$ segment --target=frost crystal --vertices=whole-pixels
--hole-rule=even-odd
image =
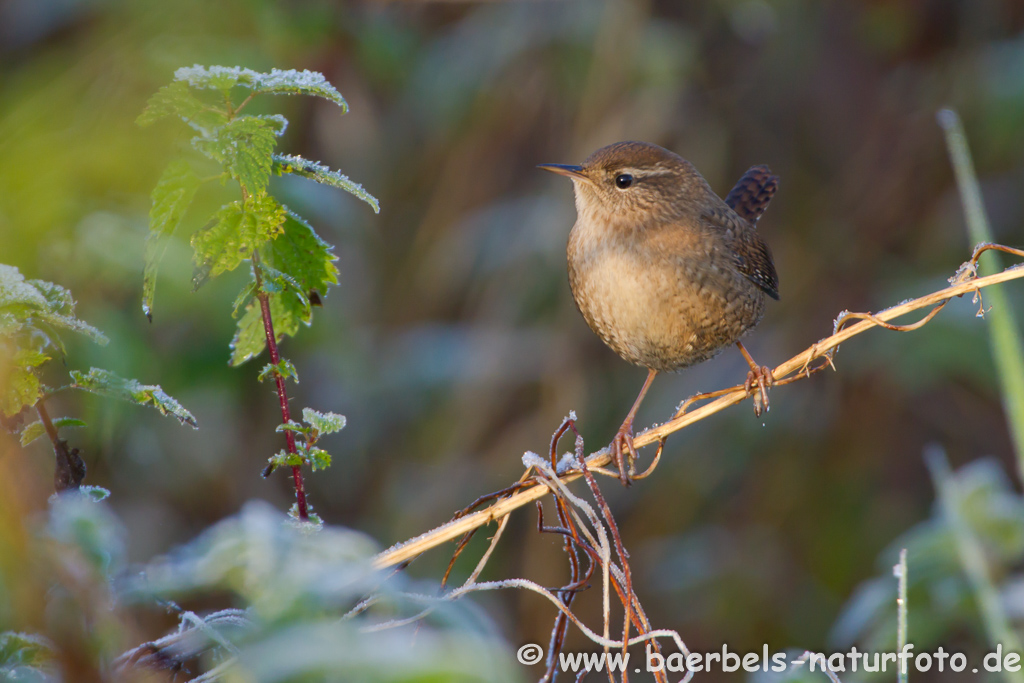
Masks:
[[[574,453],[567,452],[562,455],[557,464],[556,469],[557,474],[562,475],[574,470],[578,469],[578,461]]]
[[[543,469],[550,466],[547,461],[536,453],[527,450],[522,457],[523,465],[528,468],[532,467],[536,467],[539,469]]]
[[[216,66],[205,67],[197,64],[191,67],[181,67],[175,73],[175,80],[185,82],[192,88],[228,90],[234,86],[247,87],[257,93],[278,94],[301,94],[317,96],[330,100],[347,111],[347,103],[337,90],[319,72],[273,69],[268,73],[261,73],[247,68]]]

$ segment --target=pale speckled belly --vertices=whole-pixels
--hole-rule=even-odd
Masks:
[[[660,371],[674,371],[705,360],[737,341],[759,321],[764,311],[764,295],[754,284],[729,267],[697,262],[687,257],[648,259],[635,252],[604,248],[573,259],[570,245],[569,271],[571,288],[578,307],[591,328],[602,340],[627,361]]]

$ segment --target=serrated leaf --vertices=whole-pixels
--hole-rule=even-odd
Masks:
[[[294,278],[289,274],[272,267],[264,263],[260,263],[258,267],[262,277],[263,290],[269,294],[275,294],[292,291],[302,302],[305,307],[309,308],[309,303],[305,288]]]
[[[281,123],[277,118],[257,116],[239,116],[205,135],[193,138],[192,143],[195,148],[210,159],[219,163],[237,180],[250,195],[258,195],[265,190],[271,173],[273,153]]]
[[[205,67],[197,64],[190,67],[181,67],[175,71],[175,81],[194,88],[206,88],[217,89],[223,92],[227,91],[238,83],[244,72],[255,73],[240,67],[231,67],[215,66]]]
[[[267,74],[240,67],[209,66],[195,65],[178,69],[175,73],[176,80],[197,88],[214,88],[225,92],[235,86],[247,87],[257,93],[268,94],[298,94],[322,97],[341,106],[344,114],[348,109],[347,104],[338,91],[319,72],[274,69]]]
[[[244,204],[240,201],[233,202],[222,207],[215,216],[213,225],[194,234],[191,241],[195,252],[196,273],[193,278],[194,289],[198,289],[208,277],[232,270],[251,256],[254,250],[280,233],[285,219],[285,209],[271,197],[265,194],[251,197]]]
[[[298,467],[305,464],[305,458],[300,454],[296,453],[292,454],[282,450],[268,459],[271,466],[276,468],[280,466],[293,467]]]
[[[31,443],[45,434],[45,426],[39,421],[35,421],[24,428],[21,432],[19,437],[22,447],[26,447]]]
[[[203,109],[203,103],[193,96],[187,84],[179,81],[174,81],[162,87],[153,95],[149,99],[143,111],[136,119],[136,124],[145,127],[167,116],[179,116],[185,118],[190,118]]]
[[[143,312],[152,320],[152,309],[158,265],[162,259],[171,235],[178,226],[191,203],[201,182],[189,164],[181,160],[174,160],[168,165],[151,194],[152,204],[149,223],[150,233],[146,240],[143,291]]]
[[[273,170],[276,175],[290,174],[297,175],[311,179],[319,183],[342,189],[352,194],[370,205],[375,213],[379,213],[379,205],[378,200],[366,191],[360,184],[356,183],[345,176],[317,162],[291,155],[273,154]]]
[[[17,349],[9,358],[0,359],[3,364],[0,368],[0,378],[4,379],[3,390],[0,394],[0,411],[6,417],[13,416],[25,408],[36,404],[42,394],[42,387],[34,370],[48,360],[49,356],[35,349],[29,348]]]
[[[45,428],[41,421],[36,421],[24,427],[19,436],[21,445],[25,447],[37,439],[46,434]],[[87,426],[85,422],[77,418],[65,417],[60,417],[52,420],[54,427],[58,429],[68,427],[82,427]]]
[[[290,420],[286,423],[284,423],[277,426],[275,431],[278,433],[282,433],[288,431],[301,434],[306,434],[311,428],[293,420]]]
[[[23,368],[13,367],[6,377],[6,385],[3,392],[0,396],[0,411],[7,417],[13,416],[26,407],[34,405],[41,396],[41,386],[38,379],[34,373]]]
[[[16,267],[0,263],[0,309],[20,307],[37,308],[46,308],[47,300],[39,290],[26,281],[24,277]]]
[[[293,364],[287,359],[282,358],[277,364],[267,364],[261,371],[258,376],[258,380],[262,382],[265,379],[279,376],[283,379],[291,378],[298,384],[298,378],[297,371]]]
[[[306,456],[311,468],[314,472],[320,470],[325,469],[331,465],[331,455],[326,451],[317,447],[313,447],[308,449]]]
[[[251,300],[247,305],[244,314],[238,322],[235,334],[230,344],[231,353],[230,366],[237,366],[258,355],[263,351],[266,343],[266,335],[263,325],[261,308],[257,300]]]
[[[36,289],[43,297],[47,304],[47,310],[52,314],[57,315],[73,317],[75,308],[75,302],[69,290],[61,286],[51,282],[37,279],[27,280],[28,284]]]
[[[307,518],[304,520],[299,516],[298,503],[293,503],[288,512],[291,524],[297,529],[305,533],[315,533],[321,530],[324,526],[323,518],[314,512],[312,506],[307,504]]]
[[[81,333],[101,344],[107,344],[107,338],[96,328],[73,316],[75,304],[68,290],[56,284],[40,280],[26,280],[16,267],[0,264],[0,324],[6,337],[22,332],[39,331],[56,346],[63,349],[57,334],[45,326],[49,325]]]
[[[267,265],[291,276],[300,286],[304,293],[315,291],[325,293],[329,287],[338,283],[338,271],[334,263],[338,259],[331,253],[332,247],[318,236],[312,227],[298,215],[287,210],[282,233],[260,251]]]
[[[86,427],[87,423],[81,419],[70,417],[59,417],[52,420],[53,426],[59,429],[70,427]]]
[[[228,121],[227,113],[204,102],[192,93],[187,83],[174,81],[159,90],[150,98],[144,110],[136,120],[136,124],[144,127],[168,116],[177,116],[200,132],[207,133]]]
[[[285,70],[273,69],[270,73],[260,74],[252,85],[254,92],[269,94],[286,94],[293,95],[297,94],[321,97],[333,102],[341,107],[344,113],[348,111],[347,103],[337,90],[333,87],[321,73],[307,70]]]
[[[230,346],[232,353],[230,365],[236,366],[260,354],[265,347],[266,339],[262,318],[261,308],[257,300],[252,300],[248,305],[244,314],[238,323],[235,335]],[[294,292],[290,290],[284,292],[268,295],[270,311],[277,342],[284,336],[294,336],[303,324],[309,324],[311,317],[308,309]]]
[[[87,375],[77,371],[71,371],[73,382],[72,387],[88,391],[97,394],[116,398],[140,405],[155,407],[162,415],[172,415],[183,424],[199,428],[193,415],[176,400],[164,392],[159,385],[144,385],[133,379],[123,378],[110,371],[92,367]]]
[[[84,485],[79,487],[78,492],[91,500],[91,502],[97,503],[107,499],[110,495],[110,491],[102,487],[91,485]]]
[[[331,412],[322,413],[318,411],[308,408],[303,408],[303,420],[314,428],[321,435],[331,434],[340,431],[346,426],[347,420],[345,416]]]
[[[269,114],[267,115],[253,115],[253,118],[258,118],[264,120],[273,131],[277,137],[281,137],[286,131],[289,124],[288,120],[284,116],[277,114]]]
[[[240,310],[249,303],[251,299],[255,296],[258,290],[258,286],[255,279],[251,279],[240,292],[233,303],[232,317],[238,318]]]
[[[75,317],[55,314],[41,311],[38,315],[40,321],[47,323],[55,327],[59,327],[76,332],[90,338],[91,340],[100,345],[106,345],[109,341],[105,334],[93,326]]]
[[[33,673],[42,674],[44,669],[53,657],[52,644],[45,638],[35,634],[7,631],[0,633],[0,674],[17,670],[33,669]],[[35,680],[51,680],[47,677]],[[33,680],[26,676],[25,680]]]

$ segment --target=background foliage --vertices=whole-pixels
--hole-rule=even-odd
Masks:
[[[542,451],[562,416],[574,408],[590,447],[609,440],[644,376],[602,346],[574,309],[565,279],[564,243],[574,215],[569,185],[533,170],[538,162],[577,163],[596,147],[624,138],[654,141],[685,155],[722,194],[748,166],[767,162],[783,182],[761,226],[775,254],[782,296],[747,344],[759,362],[771,364],[827,333],[838,310],[872,310],[937,287],[970,253],[961,208],[935,111],[953,105],[964,118],[996,241],[1020,247],[1024,233],[1024,9],[1014,0],[854,2],[765,1],[431,4],[80,1],[12,0],[0,10],[0,261],[73,291],[78,316],[107,333],[109,346],[66,338],[75,368],[102,367],[161,386],[195,415],[202,429],[194,432],[135,407],[85,395],[60,397],[61,414],[82,416],[91,427],[73,432],[90,470],[87,481],[111,489],[110,507],[123,526],[124,562],[149,561],[259,498],[284,511],[291,502],[290,481],[281,473],[264,482],[258,470],[281,445],[271,388],[248,371],[229,368],[233,301],[245,278],[241,268],[191,293],[191,247],[182,239],[167,242],[152,325],[139,304],[150,193],[168,161],[190,142],[181,126],[134,126],[145,102],[180,66],[198,63],[319,70],[345,97],[352,111],[303,97],[252,102],[253,113],[283,112],[291,122],[278,145],[358,179],[381,202],[379,216],[347,194],[292,177],[271,177],[270,188],[336,246],[338,280],[312,328],[282,344],[302,376],[294,401],[347,415],[347,429],[322,440],[335,466],[306,480],[310,498],[325,522],[362,530],[384,544],[408,538],[519,475],[523,450]],[[694,649],[827,648],[856,636],[849,598],[892,565],[895,539],[926,522],[936,495],[921,453],[937,444],[955,467],[989,455],[969,473],[969,490],[1020,490],[984,325],[969,302],[957,302],[919,334],[874,333],[841,349],[832,372],[772,393],[772,411],[759,421],[744,406],[671,438],[658,474],[626,491],[608,487],[652,621],[677,629]],[[44,439],[24,450],[12,439],[0,446],[0,629],[38,630],[45,620],[42,595],[27,572],[35,546],[24,520],[46,508],[53,458]],[[537,536],[529,514],[514,520],[492,566],[554,586],[564,578],[557,540]],[[683,397],[740,381],[746,364],[729,352],[697,368],[656,381],[637,424],[665,419]],[[911,639],[927,637],[967,650],[985,648],[984,628],[968,595],[948,582],[923,593],[955,615],[946,622],[911,616]],[[533,595],[509,593],[480,598],[510,643],[545,642],[552,609]],[[1006,578],[1021,561],[1020,536],[1002,534],[992,550]],[[140,616],[136,642],[168,632],[177,616]],[[437,552],[412,565],[413,576],[439,577],[448,556]],[[195,215],[208,215],[230,198],[214,192],[196,194]],[[1011,618],[1024,616],[1020,592],[1006,592]],[[1008,292],[1021,320],[1021,297]]]

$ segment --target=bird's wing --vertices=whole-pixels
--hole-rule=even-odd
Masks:
[[[766,243],[749,222],[723,204],[721,206],[707,210],[702,215],[702,219],[715,230],[723,234],[737,270],[755,284],[773,299],[779,300],[778,278],[770,251]]]
[[[778,176],[772,175],[769,168],[765,165],[759,165],[751,168],[743,175],[725,198],[724,202],[741,217],[754,225],[764,212],[777,189],[779,180]]]

